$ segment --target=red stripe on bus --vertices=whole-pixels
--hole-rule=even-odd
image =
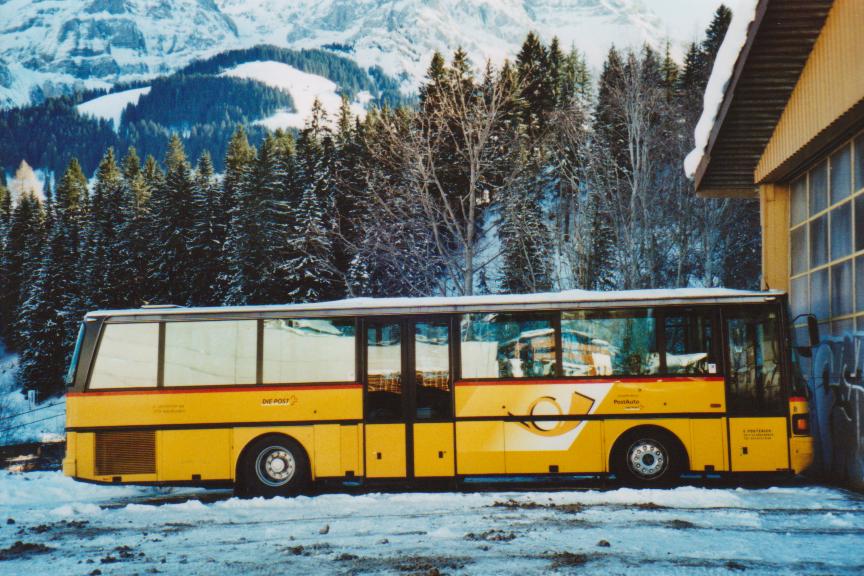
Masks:
[[[489,386],[512,385],[563,385],[586,384],[611,384],[625,382],[640,382],[644,383],[659,382],[678,382],[711,381],[721,382],[725,379],[721,376],[707,376],[703,377],[691,376],[683,377],[679,376],[673,377],[663,377],[659,378],[643,377],[626,377],[607,379],[565,380],[556,379],[552,380],[489,380],[475,381],[465,380],[456,382],[456,386]]]
[[[81,397],[112,395],[170,394],[217,392],[254,392],[277,391],[310,390],[318,389],[322,390],[362,388],[362,384],[356,383],[348,384],[324,384],[310,385],[248,386],[231,387],[225,386],[211,386],[191,388],[164,388],[128,390],[115,390],[76,392],[67,393],[67,397],[74,396],[83,396]]]
[[[789,400],[791,402],[807,402],[807,400],[805,397],[795,396],[794,397],[790,397]]]

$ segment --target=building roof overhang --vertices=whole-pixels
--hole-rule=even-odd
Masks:
[[[757,193],[754,171],[794,89],[833,4],[833,0],[759,0],[754,18],[749,27],[746,42],[740,52],[709,135],[707,145],[694,175],[696,192],[701,196],[755,197]]]

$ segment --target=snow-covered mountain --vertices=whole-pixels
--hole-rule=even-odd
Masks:
[[[566,48],[573,44],[586,53],[591,64],[599,65],[613,40],[617,45],[661,44],[665,32],[658,17],[639,0],[0,0],[0,106],[22,104],[79,88],[107,87],[117,82],[150,77],[170,72],[197,58],[206,57],[233,48],[243,48],[263,43],[295,48],[328,46],[354,59],[364,67],[379,65],[390,75],[402,79],[405,90],[410,91],[425,72],[433,49],[450,52],[459,45],[466,49],[476,64],[514,56],[528,31],[537,30],[546,40],[557,34]]]

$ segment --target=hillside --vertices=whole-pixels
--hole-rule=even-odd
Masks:
[[[251,141],[259,143],[267,129],[301,129],[315,99],[320,100],[329,114],[335,117],[343,95],[351,100],[353,113],[363,116],[368,105],[398,104],[404,101],[394,80],[378,69],[368,72],[346,57],[320,50],[290,50],[266,45],[247,49],[224,52],[208,59],[196,60],[172,74],[134,83],[116,85],[111,91],[90,90],[67,96],[49,98],[38,104],[0,111],[0,164],[9,173],[24,159],[35,167],[61,174],[71,158],[77,157],[88,174],[94,170],[105,147],[110,145],[121,151],[133,145],[142,153],[162,158],[171,132],[180,132],[191,158],[197,158],[205,148],[213,154],[216,167],[220,169],[229,136],[238,124],[249,125]]]

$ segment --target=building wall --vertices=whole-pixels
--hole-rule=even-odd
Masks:
[[[755,181],[760,183],[763,242],[763,285],[789,290],[793,317],[812,312],[820,322],[821,343],[808,358],[802,358],[802,368],[808,383],[817,444],[817,461],[820,472],[864,490],[864,132],[838,143],[817,159],[803,160],[808,165],[788,166],[811,143],[848,128],[836,124],[843,115],[864,101],[864,58],[861,51],[861,32],[864,28],[864,0],[836,0],[774,132],[754,172]],[[770,181],[773,172],[799,174],[791,182]],[[798,340],[806,343],[806,320],[801,319],[795,329]]]
[[[784,185],[776,184],[761,185],[759,190],[760,204],[760,215],[762,238],[762,288],[789,291],[789,222],[788,218],[789,200],[789,187]]]
[[[786,185],[763,185],[760,190],[765,248],[763,252],[764,280],[770,288],[788,288],[793,317],[803,314],[814,314],[820,322],[821,343],[810,358],[802,362],[809,387],[822,471],[864,489],[864,131],[815,160],[799,177]],[[796,335],[806,342],[806,321],[802,318],[796,325]]]

